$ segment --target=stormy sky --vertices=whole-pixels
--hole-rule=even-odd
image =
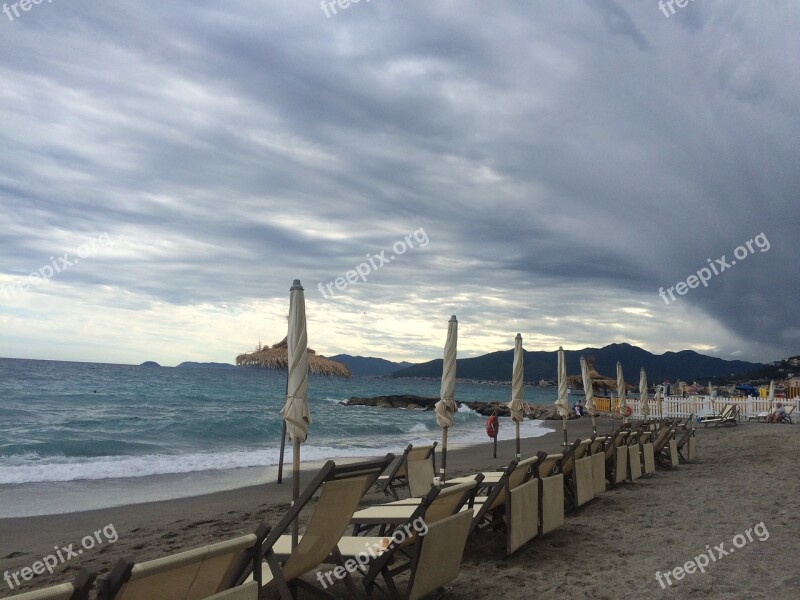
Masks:
[[[299,277],[306,288],[309,344],[322,354],[348,353],[415,361],[441,357],[449,315],[459,317],[459,356],[511,348],[519,331],[528,350],[586,347],[627,341],[657,353],[688,348],[726,358],[769,361],[800,352],[798,237],[800,182],[800,5],[792,0],[765,3],[703,0],[661,10],[656,0],[365,1],[321,6],[317,0],[253,2],[52,0],[0,13],[0,356],[171,365],[186,360],[233,362],[238,353],[284,337],[291,281]]]

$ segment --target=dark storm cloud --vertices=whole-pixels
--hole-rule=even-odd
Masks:
[[[524,311],[529,324],[554,337],[589,306],[596,326],[582,322],[573,329],[602,344],[622,299],[647,307],[656,326],[641,329],[644,346],[676,344],[672,322],[691,307],[698,321],[716,320],[751,348],[720,335],[708,344],[763,360],[797,352],[800,331],[793,300],[800,292],[797,261],[798,132],[797,6],[787,1],[752,7],[710,0],[692,3],[667,20],[653,2],[397,2],[358,2],[328,19],[316,2],[45,3],[2,27],[0,70],[2,241],[1,274],[23,276],[83,240],[107,231],[117,242],[115,250],[64,276],[90,296],[104,285],[142,297],[129,303],[216,304],[284,296],[290,280],[301,275],[308,288],[327,282],[422,226],[430,237],[430,247],[412,251],[336,301],[341,309],[414,307],[418,312],[458,310],[454,295],[464,290],[462,309],[477,319],[521,320],[521,305],[480,300],[547,289],[546,303]],[[656,294],[763,231],[772,246],[667,306]],[[563,319],[548,326],[544,316]]]

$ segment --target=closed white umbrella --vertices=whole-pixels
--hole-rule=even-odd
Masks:
[[[580,358],[582,379],[583,383],[585,399],[585,408],[592,418],[592,423],[593,433],[596,434],[596,415],[597,411],[593,393],[593,385],[587,361],[582,355]]]
[[[650,410],[648,398],[648,387],[647,376],[644,368],[641,367],[639,388],[640,392],[640,410],[645,422],[650,414]]]
[[[775,407],[775,387],[774,380],[771,380],[768,393],[769,395],[769,402],[772,409],[776,408]]]
[[[446,461],[448,429],[452,426],[454,416],[457,408],[454,398],[455,390],[457,350],[458,322],[456,316],[452,315],[448,323],[448,329],[446,342],[444,350],[443,371],[441,384],[440,399],[435,406],[437,423],[442,429],[442,459],[440,467],[440,485],[445,484],[446,472]]]
[[[289,437],[293,444],[293,504],[299,497],[300,462],[300,445],[306,441],[311,418],[307,403],[308,377],[308,364],[307,337],[304,292],[300,280],[295,279],[290,290],[290,307],[287,338],[288,356],[287,390],[286,401],[281,413],[285,420]],[[298,521],[293,522],[292,540],[293,548],[297,546],[298,528]]]
[[[659,417],[663,419],[663,385],[657,385],[654,400],[659,408]]]
[[[522,335],[518,333],[515,339],[514,356],[512,370],[512,396],[511,401],[508,405],[510,410],[512,420],[514,421],[516,429],[516,458],[519,462],[521,458],[520,424],[524,418],[524,403],[523,399],[524,377],[524,361],[522,341]]]
[[[622,416],[622,424],[626,423],[626,410],[627,405],[626,398],[626,389],[621,362],[617,361],[617,389],[619,404],[619,411]]]
[[[555,405],[562,420],[564,440],[564,446],[568,446],[567,425],[567,420],[569,413],[567,376],[564,348],[559,346],[558,355],[558,394]]]

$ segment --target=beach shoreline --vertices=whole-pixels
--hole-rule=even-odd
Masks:
[[[712,542],[717,543],[761,521],[769,528],[770,540],[758,545],[759,558],[786,573],[782,580],[800,584],[793,545],[799,531],[793,502],[800,490],[797,465],[793,458],[800,449],[794,426],[743,424],[735,428],[698,429],[699,462],[610,490],[568,517],[564,527],[530,544],[507,560],[497,548],[468,551],[459,579],[454,582],[456,598],[482,598],[487,580],[508,598],[529,598],[535,588],[540,597],[630,598],[661,592],[654,578],[655,571],[680,565]],[[21,590],[26,591],[70,579],[81,566],[106,573],[121,556],[131,555],[146,560],[250,532],[262,521],[274,526],[291,502],[291,472],[282,485],[273,482],[193,497],[46,516],[0,519],[0,572],[19,570],[49,553],[54,546],[75,543],[110,523],[118,534],[118,541],[84,553],[79,559],[58,567],[55,573],[37,576]],[[745,574],[737,557],[715,566],[715,570],[679,586],[683,598],[690,589],[708,597],[745,597],[716,595],[717,589],[730,590],[735,581],[753,592],[746,597],[763,597],[757,589],[774,592],[787,589],[763,571]],[[448,475],[464,475],[505,465],[514,457],[514,440],[498,442],[498,458],[493,460],[491,442],[448,450]],[[559,452],[563,438],[559,423],[558,429],[543,436],[522,440],[522,454],[527,457],[539,450]],[[572,573],[576,554],[584,561],[592,557],[604,566],[601,587],[580,569]],[[569,421],[569,440],[591,435],[590,418]],[[600,418],[598,432],[607,433],[620,422]],[[384,495],[370,491],[363,504],[385,501]],[[525,578],[521,588],[506,582],[516,571]],[[314,473],[313,468],[301,473],[301,487]],[[11,595],[13,591],[0,587],[0,597]],[[625,593],[608,592],[625,585]],[[750,483],[742,480],[742,474],[752,475]]]

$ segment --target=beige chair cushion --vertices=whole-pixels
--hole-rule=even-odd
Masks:
[[[644,474],[652,474],[656,472],[653,443],[646,443],[642,445],[642,453],[644,461]]]
[[[180,598],[186,600],[202,600],[219,591],[222,583],[226,578],[243,550],[250,548],[256,543],[256,537],[253,533],[231,540],[146,562],[136,564],[132,569],[130,577],[117,594],[115,600],[151,600],[155,598]]]
[[[252,581],[245,584],[220,593],[208,598],[207,600],[258,600],[259,594],[258,586],[257,582]]]
[[[577,506],[581,506],[594,498],[594,490],[592,456],[587,456],[576,461],[574,474],[577,493]]]
[[[670,457],[672,465],[672,468],[676,468],[679,464],[679,455],[677,447],[677,441],[673,439],[669,443]]]
[[[629,446],[629,466],[630,480],[633,481],[641,477],[642,473],[641,466],[641,456],[638,444],[637,445]]]
[[[472,520],[472,511],[459,513],[438,521],[430,526],[427,534],[422,539],[422,546],[418,564],[414,576],[412,587],[409,593],[409,600],[419,600],[457,578],[459,573],[464,551]]]
[[[70,600],[75,590],[74,586],[70,583],[66,583],[40,590],[28,592],[8,598],[8,600]]]
[[[615,467],[615,485],[626,481],[627,477],[628,451],[628,446],[621,446],[616,448]]]
[[[688,442],[689,449],[688,447],[688,462],[693,462],[696,460],[697,444],[696,439],[693,435]]]
[[[605,456],[603,453],[600,453],[592,455],[592,470],[593,490],[595,496],[605,492],[606,488],[605,469]]]
[[[563,475],[559,474],[541,479],[542,498],[542,505],[541,534],[543,535],[563,525],[564,523],[564,480]]]
[[[507,553],[511,554],[538,534],[538,506],[539,484],[538,479],[532,479],[510,491],[511,516],[509,523],[509,535]]]
[[[421,459],[413,460],[409,459],[407,463],[407,478],[411,497],[423,497],[428,494],[433,484],[433,479],[434,475],[433,464],[430,459]]]

